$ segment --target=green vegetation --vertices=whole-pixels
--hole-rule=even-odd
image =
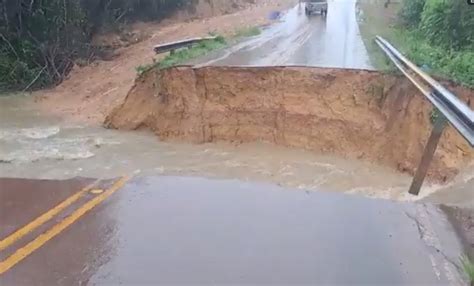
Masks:
[[[391,40],[392,37],[387,37],[394,34],[393,26],[395,10],[395,8],[392,4],[389,9],[384,9],[382,2],[372,2],[368,0],[359,0],[358,5],[362,13],[359,13],[359,21],[360,31],[365,45],[370,56],[372,65],[379,70],[391,70],[392,67],[388,59],[379,48],[374,39],[378,35],[382,36]]]
[[[361,32],[372,59],[373,64],[376,68],[383,69],[390,67],[387,60],[373,40],[376,35],[380,35],[386,38],[416,63],[428,70],[432,74],[448,78],[470,87],[474,87],[474,11],[464,0],[404,0],[401,4],[393,3],[385,9],[382,1],[376,2],[364,0],[358,0],[363,12],[361,27]]]
[[[239,38],[256,36],[261,34],[261,31],[259,27],[254,26],[252,27],[248,27],[240,29],[237,30],[234,35],[235,38]]]
[[[434,107],[431,112],[430,115],[430,122],[434,125],[440,116],[443,116],[439,110],[435,107]]]
[[[34,88],[39,88],[58,83],[68,74],[76,60],[83,59],[87,62],[101,54],[100,48],[91,45],[92,38],[98,31],[113,29],[121,24],[138,20],[158,20],[192,0],[44,0],[2,0],[0,4],[0,90],[20,90]]]
[[[161,69],[181,64],[187,61],[204,55],[211,51],[223,48],[227,45],[225,38],[219,35],[216,39],[204,41],[189,48],[185,48],[178,50],[173,54],[168,55],[162,60],[148,65],[142,66],[138,66],[136,69],[137,73],[139,76],[148,71],[154,68],[158,68]]]
[[[469,259],[469,257],[465,256],[461,258],[461,263],[464,271],[469,280],[471,285],[474,285],[474,262]]]

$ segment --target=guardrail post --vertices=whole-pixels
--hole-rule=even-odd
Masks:
[[[409,193],[413,195],[418,195],[420,191],[429,168],[431,162],[441,137],[444,129],[447,123],[445,116],[440,113],[434,124],[434,126],[429,139],[426,145],[419,165],[409,190]]]

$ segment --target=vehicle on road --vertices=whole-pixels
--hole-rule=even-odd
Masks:
[[[323,16],[327,16],[328,6],[327,0],[308,0],[306,3],[305,11],[307,16],[314,14],[318,12]]]

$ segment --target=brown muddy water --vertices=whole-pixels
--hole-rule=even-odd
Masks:
[[[63,179],[77,177],[111,178],[124,174],[145,175],[187,175],[214,178],[230,178],[245,181],[257,181],[274,183],[282,186],[314,191],[318,190],[360,194],[365,196],[400,200],[417,200],[406,193],[410,182],[410,176],[399,173],[391,169],[355,160],[343,159],[335,156],[259,143],[236,145],[219,143],[200,144],[199,145],[169,142],[160,142],[152,133],[109,130],[98,127],[85,126],[49,116],[37,110],[29,97],[25,96],[0,97],[0,177],[55,179]],[[451,184],[451,188],[468,187],[473,181],[471,171],[460,174],[455,182]],[[445,187],[437,185],[429,185],[423,188],[421,199]],[[462,205],[466,200],[455,201],[452,195],[447,195],[443,200]]]

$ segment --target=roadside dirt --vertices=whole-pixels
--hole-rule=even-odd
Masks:
[[[146,40],[153,36],[161,27],[180,23],[188,23],[194,20],[206,19],[219,16],[236,13],[240,11],[249,10],[266,6],[272,6],[281,2],[271,0],[261,1],[256,5],[256,1],[252,0],[194,0],[195,3],[178,11],[173,15],[168,18],[163,20],[160,24],[139,22],[131,25],[124,25],[120,30],[104,33],[100,33],[95,36],[93,40],[94,46],[102,47],[108,50],[115,50],[129,46]]]
[[[474,257],[474,209],[462,208],[456,207],[442,206],[443,211],[447,214],[448,218],[454,226],[456,230],[460,236],[463,242],[466,249],[466,255],[469,255],[470,258]]]
[[[106,120],[106,127],[131,130],[144,128],[152,130],[163,140],[179,140],[199,143],[225,141],[240,143],[244,142],[263,141],[283,146],[295,147],[369,161],[392,167],[400,171],[413,174],[421,155],[432,126],[430,120],[432,112],[431,106],[408,81],[403,78],[371,71],[296,67],[207,67],[203,68],[177,67],[161,71],[153,70],[138,79],[123,104],[114,110]],[[474,151],[450,126],[444,134],[429,172],[429,177],[438,182],[445,182],[453,178],[461,168],[474,161]],[[447,85],[473,107],[474,91],[462,87]]]
[[[34,93],[37,102],[47,111],[74,120],[88,123],[94,125],[99,125],[115,106],[121,103],[133,84],[136,77],[136,67],[151,63],[154,59],[160,59],[152,52],[152,47],[157,44],[192,37],[205,36],[212,32],[230,36],[237,30],[248,27],[264,25],[271,23],[268,17],[271,12],[286,10],[294,4],[296,0],[261,0],[257,1],[245,0],[237,0],[233,1],[219,0],[210,1],[200,0],[194,10],[181,12],[167,20],[158,23],[141,23],[134,25],[130,32],[130,37],[136,37],[123,43],[118,39],[114,38],[104,39],[97,39],[97,41],[110,41],[110,46],[125,46],[116,50],[113,57],[106,61],[98,61],[84,67],[76,66],[68,78],[60,85],[52,89],[39,91]],[[129,45],[130,40],[134,44]]]

